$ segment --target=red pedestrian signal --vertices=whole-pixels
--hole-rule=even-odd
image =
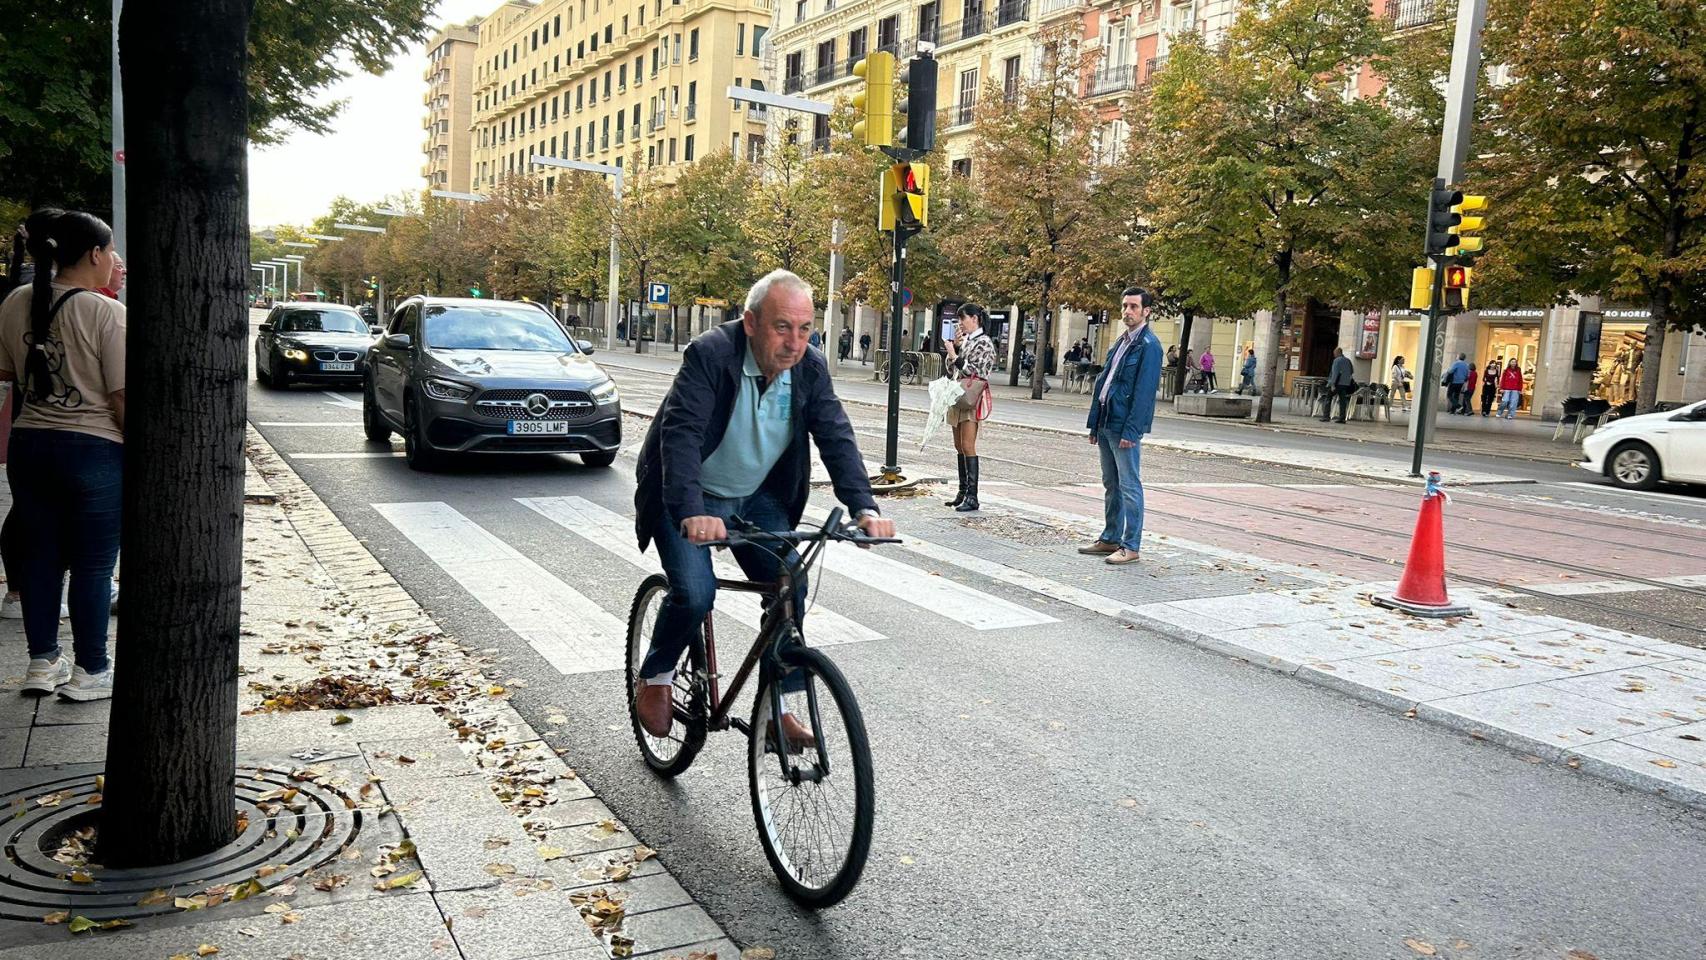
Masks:
[[[1468,309],[1470,288],[1472,284],[1472,268],[1460,265],[1449,265],[1444,268],[1444,308],[1451,312],[1459,312]]]

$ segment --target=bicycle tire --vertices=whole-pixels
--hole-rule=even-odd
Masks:
[[[785,665],[807,672],[807,689],[819,685],[829,698],[818,696],[818,736],[825,740],[825,751],[834,753],[827,778],[845,770],[852,776],[852,808],[845,846],[838,866],[825,876],[817,876],[803,851],[787,848],[778,820],[791,824],[796,821],[773,815],[785,798],[771,795],[765,775],[779,773],[775,750],[767,746],[773,718],[771,690],[781,676],[763,678],[754,700],[748,756],[749,785],[755,822],[763,851],[788,897],[805,906],[822,909],[840,902],[856,887],[868,858],[874,822],[874,789],[873,770],[867,735],[853,691],[841,672],[822,652],[802,647],[789,647],[780,654]],[[818,788],[827,783],[790,784],[776,776],[776,789]],[[815,748],[802,753],[800,761],[818,767]],[[821,797],[810,803],[818,811],[829,804]],[[842,749],[832,750],[838,733],[843,740]]]
[[[901,382],[907,384],[916,385],[920,383],[918,367],[910,361],[905,361],[901,367]]]
[[[625,689],[631,726],[643,760],[655,773],[672,778],[687,770],[705,743],[707,729],[708,700],[702,642],[695,637],[683,653],[684,663],[677,664],[675,726],[671,733],[681,733],[680,739],[653,737],[641,726],[636,709],[635,686],[639,670],[649,646],[650,633],[646,629],[648,612],[654,599],[660,601],[669,589],[667,577],[659,573],[648,576],[639,586],[631,608],[626,649]],[[680,744],[673,754],[665,754],[660,747],[666,741]]]

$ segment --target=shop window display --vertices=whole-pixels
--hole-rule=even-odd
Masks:
[[[1594,374],[1591,396],[1611,402],[1614,407],[1633,402],[1639,386],[1646,339],[1645,324],[1620,324],[1606,323],[1601,331],[1599,361]]]

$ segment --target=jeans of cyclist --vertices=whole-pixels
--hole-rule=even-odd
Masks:
[[[10,438],[8,473],[20,539],[20,589],[30,658],[51,660],[59,657],[59,606],[67,568],[70,573],[69,607],[76,664],[92,675],[109,667],[107,647],[113,571],[119,549],[123,478],[123,446],[111,440],[64,430],[14,428]]]
[[[650,683],[668,682],[686,647],[714,605],[717,591],[711,548],[690,543],[680,532],[681,518],[671,518],[667,514],[652,533],[670,589],[656,621],[651,648],[641,666],[640,675]],[[780,503],[769,493],[762,490],[744,498],[703,497],[707,514],[726,521],[735,515],[765,531],[789,530],[789,518]],[[730,550],[745,575],[753,581],[775,581],[781,572],[778,557],[757,546],[739,546]],[[804,614],[807,594],[806,577],[795,582],[794,606],[797,625]],[[785,682],[783,689],[792,692],[794,685]],[[784,555],[791,558],[796,555],[791,549]]]

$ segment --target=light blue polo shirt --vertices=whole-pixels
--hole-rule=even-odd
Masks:
[[[756,492],[791,442],[791,370],[784,371],[761,394],[758,383],[761,372],[748,344],[743,365],[743,373],[727,427],[719,446],[701,465],[700,487],[705,494],[721,498],[744,498]]]

